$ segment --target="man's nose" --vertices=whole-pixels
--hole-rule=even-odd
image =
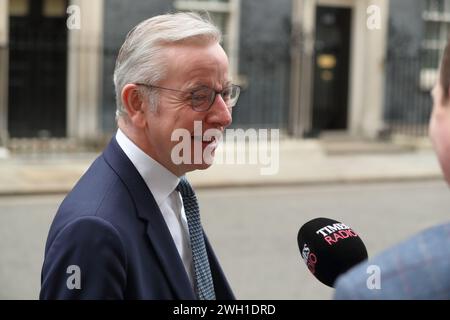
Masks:
[[[228,127],[232,122],[232,118],[231,109],[225,102],[221,95],[217,94],[213,103],[208,113],[207,118],[207,122],[224,127]]]

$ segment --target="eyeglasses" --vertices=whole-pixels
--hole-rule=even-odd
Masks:
[[[200,112],[205,112],[209,110],[213,104],[218,94],[220,95],[228,107],[231,108],[235,106],[238,100],[240,93],[241,88],[236,85],[230,85],[226,87],[221,91],[217,91],[211,88],[204,86],[194,90],[190,91],[185,91],[168,88],[152,85],[141,83],[135,83],[136,85],[140,85],[145,86],[150,88],[154,88],[189,94],[191,95],[191,105],[193,110]]]

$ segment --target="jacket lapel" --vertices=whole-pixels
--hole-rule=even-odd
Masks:
[[[211,272],[213,279],[215,292],[217,300],[234,300],[236,299],[232,290],[225,276],[221,267],[213,250],[205,233],[204,234],[205,244],[208,256],[209,264],[210,264]]]
[[[138,216],[147,223],[147,234],[153,246],[168,280],[178,299],[189,300],[194,300],[196,298],[182,262],[167,226],[153,196],[142,178],[132,163],[120,147],[114,137],[113,138],[103,153],[104,159],[118,175],[127,187],[136,205]]]

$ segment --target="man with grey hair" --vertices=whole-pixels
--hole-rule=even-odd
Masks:
[[[96,160],[61,204],[49,232],[41,278],[40,299],[235,299],[200,223],[199,207],[193,190],[184,175],[190,171],[209,168],[211,161],[190,161],[196,156],[189,151],[196,149],[215,151],[217,135],[206,135],[207,130],[222,133],[232,122],[231,112],[239,97],[239,87],[231,84],[228,72],[228,58],[220,45],[221,33],[209,20],[192,13],[177,13],[154,17],[144,21],[130,31],[118,55],[114,75],[114,83],[116,91],[118,131],[102,154]],[[189,133],[186,143],[191,150],[183,149],[181,153],[188,152],[192,157],[184,157],[181,163],[173,160],[173,149],[179,142],[172,139],[175,130],[182,130]],[[203,128],[198,132],[197,123]]]

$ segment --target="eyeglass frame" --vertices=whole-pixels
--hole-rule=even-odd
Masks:
[[[201,86],[201,88],[204,88],[210,89],[214,93],[214,97],[209,104],[208,108],[204,110],[197,110],[192,101],[193,100],[194,92],[199,90],[200,88],[190,91],[181,90],[163,87],[144,83],[133,83],[136,85],[141,85],[149,88],[153,88],[183,93],[192,95],[191,96],[191,107],[194,111],[199,112],[206,112],[210,110],[216,99],[219,93],[223,100],[222,92],[231,87],[232,88],[236,88],[238,91],[237,98],[235,103],[232,107],[227,104],[227,107],[231,109],[235,107],[238,101],[240,95],[241,89],[241,87],[237,85],[233,84],[227,86],[220,91],[216,91],[216,90],[207,86]],[[224,100],[225,104],[227,103]]]

